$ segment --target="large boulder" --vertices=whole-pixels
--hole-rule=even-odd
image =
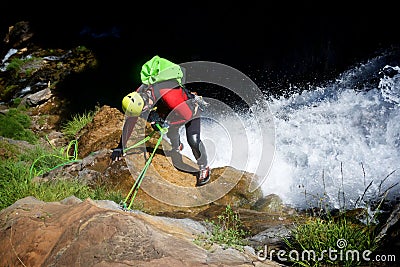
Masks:
[[[27,197],[0,211],[0,266],[107,266],[214,266],[282,266],[270,260],[259,261],[253,249],[248,248],[243,251],[232,249],[223,249],[217,245],[207,250],[195,244],[196,237],[207,231],[205,225],[190,219],[178,219],[154,216],[141,212],[127,212],[120,209],[113,201],[93,201],[89,199],[84,201],[71,197],[59,202],[46,203],[31,197]]]
[[[118,109],[105,105],[100,108],[96,113],[92,121],[85,126],[79,133],[78,142],[79,140],[79,157],[83,158],[87,156],[91,153],[103,149],[111,149],[117,147],[122,133],[122,128],[124,120],[124,116]]]

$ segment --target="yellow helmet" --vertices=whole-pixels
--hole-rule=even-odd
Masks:
[[[144,105],[144,101],[140,94],[136,92],[132,92],[124,97],[122,101],[122,108],[124,113],[129,116],[138,117],[141,113]]]

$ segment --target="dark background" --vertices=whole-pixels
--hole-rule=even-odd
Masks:
[[[279,94],[291,84],[313,84],[334,78],[341,72],[374,56],[388,49],[397,48],[400,42],[397,7],[392,2],[384,1],[371,3],[348,1],[287,1],[259,2],[245,1],[234,3],[220,4],[216,1],[158,2],[120,2],[116,1],[88,3],[82,2],[58,2],[43,4],[31,1],[27,3],[16,2],[3,4],[2,13],[0,19],[2,36],[4,36],[9,26],[20,20],[30,20],[37,42],[44,46],[51,47],[69,48],[79,45],[85,45],[96,53],[100,63],[96,71],[83,77],[77,77],[80,81],[78,86],[71,80],[71,89],[82,96],[79,101],[87,103],[88,99],[101,103],[119,107],[121,97],[140,84],[139,73],[142,64],[155,55],[159,55],[177,63],[199,60],[223,63],[239,70],[251,78],[263,91],[275,94]]]

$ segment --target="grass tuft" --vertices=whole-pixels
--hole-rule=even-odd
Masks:
[[[285,256],[288,261],[292,262],[297,266],[359,266],[363,260],[362,256],[363,252],[368,250],[372,252],[376,250],[377,246],[374,233],[371,226],[352,223],[344,217],[337,219],[331,217],[326,220],[319,218],[312,218],[307,222],[296,227],[292,232],[290,238],[282,238],[289,249]]]
[[[97,107],[96,110],[83,113],[84,114],[77,114],[73,116],[71,120],[67,121],[62,127],[62,131],[64,135],[71,139],[75,138],[77,133],[84,127],[93,120],[94,116],[97,111]]]
[[[195,239],[195,243],[203,246],[208,247],[215,243],[220,245],[225,248],[229,248],[229,247],[241,250],[243,250],[243,248],[246,244],[245,238],[249,233],[245,231],[242,223],[240,219],[239,214],[232,209],[230,205],[227,205],[224,212],[218,216],[218,223],[213,220],[206,220],[206,223],[209,223],[211,227],[211,231],[204,235],[200,235]]]

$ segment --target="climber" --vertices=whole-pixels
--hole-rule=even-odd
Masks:
[[[199,169],[197,176],[197,186],[205,185],[210,179],[210,169],[208,165],[205,147],[200,138],[200,115],[201,111],[207,104],[201,97],[196,94],[191,92],[182,85],[183,72],[180,66],[158,56],[155,56],[142,66],[141,75],[142,83],[136,91],[130,93],[123,98],[122,103],[122,108],[126,116],[120,141],[118,146],[112,150],[111,159],[114,161],[121,159],[125,154],[124,149],[129,138],[139,117],[144,118],[148,121],[155,130],[167,127],[167,136],[171,143],[172,148],[171,153],[179,153],[183,150],[183,145],[180,140],[179,130],[181,126],[185,125],[187,141],[197,162]]]

